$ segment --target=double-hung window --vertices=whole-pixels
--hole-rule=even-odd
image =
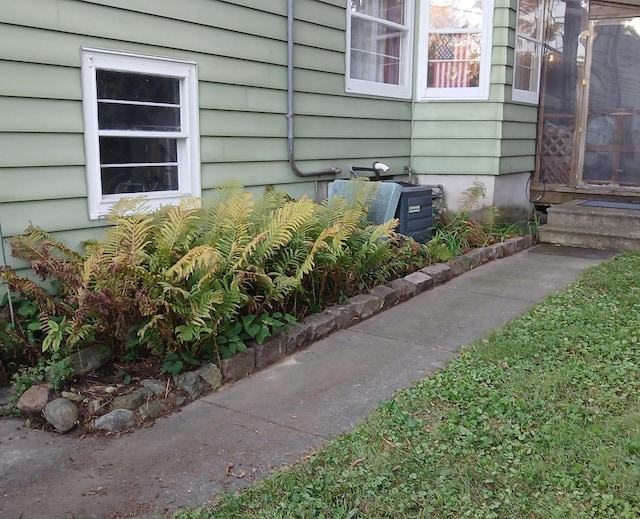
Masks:
[[[418,99],[488,99],[491,61],[492,39],[493,0],[422,0],[421,7],[420,61],[421,66],[418,72]]]
[[[97,219],[105,215],[113,203],[125,196],[145,195],[152,208],[177,203],[183,197],[200,195],[200,172],[198,126],[197,78],[196,63],[160,58],[83,48],[82,59],[83,93],[88,200],[90,219]]]
[[[413,0],[350,0],[347,5],[346,92],[401,98],[411,98],[411,72],[413,36]]]
[[[542,54],[544,0],[518,0],[518,7],[515,57],[512,99],[519,102],[538,103],[539,96],[541,61]]]

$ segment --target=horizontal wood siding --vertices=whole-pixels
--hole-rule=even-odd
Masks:
[[[485,101],[418,102],[414,107],[412,158],[413,169],[418,173],[443,174],[495,175],[530,171],[533,167],[535,152],[536,124],[537,111],[535,106],[511,103],[511,85],[513,72],[516,13],[516,0],[495,0],[494,20],[489,99]]]
[[[502,53],[505,59],[504,66],[505,74],[504,103],[502,111],[502,126],[501,155],[498,174],[505,174],[527,172],[532,172],[535,165],[537,113],[537,106],[529,104],[512,102],[512,89],[514,62],[515,31],[517,12],[517,2],[513,0],[500,0],[504,5],[502,10],[504,19],[510,22],[502,28],[503,40]]]
[[[0,2],[0,223],[6,236],[22,232],[30,222],[54,232],[72,245],[97,234],[105,222],[89,221],[87,209],[80,62],[82,46],[191,60],[198,63],[203,198],[207,199],[212,188],[234,179],[256,192],[273,183],[295,196],[315,193],[316,179],[296,177],[287,161],[287,17],[285,0],[135,0],[31,0]],[[410,160],[412,103],[344,94],[346,0],[296,0],[295,49],[295,150],[299,167],[304,170],[338,166],[346,173],[350,164],[368,165],[376,159],[386,162],[399,173]]]

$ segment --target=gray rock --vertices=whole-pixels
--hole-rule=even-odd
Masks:
[[[418,271],[408,275],[404,277],[404,280],[411,285],[412,289],[412,295],[414,296],[432,288],[434,284],[433,278],[423,272]]]
[[[261,369],[282,359],[286,354],[286,336],[279,334],[269,338],[262,343],[264,344],[254,344],[253,347],[256,357],[256,369]]]
[[[307,325],[303,323],[296,323],[288,326],[289,329],[286,335],[286,343],[287,353],[289,354],[310,344],[311,328]]]
[[[192,399],[195,399],[202,395],[206,390],[206,386],[204,381],[197,373],[192,371],[179,374],[173,376],[174,385],[180,390],[186,391]]]
[[[158,395],[164,393],[166,389],[166,383],[160,380],[152,379],[146,379],[139,382],[143,387],[148,389],[152,391],[154,395]]]
[[[354,305],[337,305],[326,309],[325,312],[334,317],[337,329],[342,329],[350,327],[356,319],[356,310]]]
[[[141,406],[145,402],[146,398],[142,392],[138,391],[131,392],[132,393],[115,397],[112,403],[112,409],[119,409],[134,410]]]
[[[514,254],[519,251],[518,248],[518,238],[511,238],[502,242],[503,254],[504,256],[508,256]]]
[[[156,418],[160,416],[164,413],[164,408],[161,402],[157,400],[152,400],[144,404],[137,410],[142,420],[148,420]]]
[[[420,270],[421,272],[430,276],[433,280],[434,286],[442,284],[448,281],[452,276],[451,269],[448,264],[442,263],[431,265]]]
[[[74,402],[79,402],[83,400],[84,396],[79,394],[67,391],[61,391],[61,396],[70,400]]]
[[[503,257],[504,256],[504,252],[502,243],[497,243],[486,247],[491,260],[499,259]]]
[[[399,299],[399,303],[405,301],[411,298],[413,294],[413,285],[401,278],[390,281],[387,285],[385,285],[397,291]]]
[[[467,271],[471,269],[471,259],[464,255],[458,256],[453,259],[450,264],[452,278],[458,276]]]
[[[509,248],[513,246],[515,252],[519,252],[531,246],[532,245],[532,241],[530,236],[522,236],[520,237],[516,237],[508,239],[504,242],[509,244]]]
[[[370,294],[361,294],[348,299],[347,305],[353,306],[356,317],[360,319],[366,319],[379,312],[382,306],[382,302],[377,296]]]
[[[102,398],[98,398],[89,402],[89,408],[92,414],[94,414],[101,410],[103,406],[104,402]]]
[[[327,336],[336,329],[336,324],[334,316],[323,312],[324,313],[319,313],[308,316],[303,320],[304,323],[310,326],[311,332],[310,341],[316,341]]]
[[[137,389],[137,392],[141,393],[145,398],[146,400],[155,396],[155,393],[150,389],[146,387],[142,387]]]
[[[222,382],[222,374],[218,367],[213,363],[208,363],[199,368],[196,372],[213,390],[217,390],[221,386]]]
[[[481,251],[482,255],[482,263],[485,263],[493,260],[493,254],[489,246],[487,246],[477,250]]]
[[[126,429],[130,429],[137,426],[137,421],[135,413],[133,411],[124,409],[117,409],[96,419],[93,425],[98,429],[110,432],[118,432]]]
[[[33,414],[42,411],[48,403],[50,391],[47,385],[36,385],[31,387],[22,394],[17,403],[17,408],[22,412],[28,414]]]
[[[471,269],[475,268],[481,265],[485,260],[485,253],[483,249],[474,249],[464,254],[470,260],[471,264]]]
[[[112,355],[111,349],[103,345],[93,345],[72,354],[69,358],[70,362],[75,374],[83,376],[98,369],[108,362]]]
[[[399,291],[388,286],[383,285],[379,285],[370,290],[369,293],[374,296],[378,298],[381,302],[380,310],[384,310],[392,307],[399,303],[400,299],[400,295]]]
[[[239,380],[254,372],[256,364],[255,361],[255,351],[252,347],[245,352],[240,353],[230,358],[221,360],[221,369],[224,381],[229,382]]]
[[[6,409],[10,408],[14,401],[15,395],[16,397],[16,392],[13,388],[9,387],[0,387],[0,414]]]
[[[77,425],[79,418],[79,411],[76,405],[66,398],[58,398],[48,403],[44,409],[44,416],[48,423],[58,432],[66,432],[72,429]]]
[[[177,407],[181,407],[187,400],[187,398],[185,396],[181,395],[176,395],[174,401],[174,406]]]

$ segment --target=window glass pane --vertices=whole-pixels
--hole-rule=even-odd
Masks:
[[[350,78],[378,82],[400,85],[400,73],[402,40],[404,33],[387,27],[381,24],[355,18],[352,19],[351,42]]]
[[[164,77],[150,75],[98,69],[96,73],[97,85],[97,95],[98,99],[124,100],[146,102],[173,104],[180,104],[180,79]]]
[[[534,38],[538,38],[538,33],[540,21],[539,18],[539,11],[538,6],[539,0],[519,0],[518,11],[518,17],[517,32],[522,35],[526,35]]]
[[[618,182],[625,184],[640,185],[640,150],[632,152],[626,152],[621,154],[620,167],[617,172],[618,174]]]
[[[536,92],[538,87],[539,61],[540,45],[530,40],[518,37],[516,43],[514,82],[514,88],[527,91]]]
[[[430,0],[430,26],[432,29],[457,28],[463,29],[480,28],[482,24],[483,4],[483,0]]]
[[[456,88],[475,87],[479,85],[481,34],[431,34],[429,44],[428,87],[443,88]]]
[[[177,139],[153,138],[109,137],[100,137],[99,141],[100,149],[100,162],[102,166],[111,164],[150,163],[173,163],[177,161]]]
[[[113,194],[150,192],[159,191],[178,191],[178,166],[166,165],[168,166],[146,166],[111,168],[101,168],[102,191],[102,195]]]
[[[583,180],[597,183],[598,182],[610,182],[612,170],[613,169],[614,155],[613,153],[604,151],[586,151],[584,155],[583,176]]]
[[[544,39],[546,46],[556,50],[562,51],[564,46],[563,42],[565,34],[565,17],[567,5],[564,0],[546,0],[545,8],[544,29]]]
[[[180,131],[180,107],[133,105],[98,102],[98,120],[100,129],[138,130],[143,131]]]
[[[390,21],[404,25],[405,21],[405,0],[351,0],[351,8],[352,12],[362,13],[370,16]]]

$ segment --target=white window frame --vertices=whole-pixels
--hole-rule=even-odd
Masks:
[[[405,0],[405,24],[399,24],[380,18],[352,11],[350,7],[351,2],[347,1],[346,52],[345,89],[346,93],[362,94],[374,96],[410,99],[412,95],[413,36],[414,16],[414,0]],[[401,45],[400,84],[396,85],[380,82],[350,78],[351,66],[351,25],[353,17],[374,22],[404,33]]]
[[[143,195],[148,199],[150,209],[156,209],[166,205],[177,205],[183,197],[200,197],[201,193],[199,142],[197,75],[197,67],[196,62],[122,52],[89,48],[82,48],[82,84],[84,131],[89,217],[93,220],[104,218],[113,204],[122,198]],[[181,128],[180,132],[165,132],[122,130],[99,130],[96,70],[99,69],[137,73],[180,79],[180,108]],[[168,137],[177,140],[178,190],[140,193],[102,194],[99,136]]]
[[[538,0],[538,10],[539,22],[537,30],[537,34],[533,37],[518,32],[518,23],[520,12],[520,0],[518,0],[518,4],[516,14],[516,36],[514,46],[514,63],[513,72],[512,101],[530,104],[538,104],[540,91],[541,79],[541,70],[544,48],[544,27],[545,23],[544,14],[544,0]],[[538,52],[537,69],[537,83],[534,90],[530,90],[516,89],[515,82],[517,58],[517,46],[518,38],[522,38],[534,44]]]
[[[417,79],[418,83],[417,92],[417,100],[422,101],[437,100],[441,101],[452,100],[485,100],[489,98],[493,35],[494,0],[484,0],[483,17],[480,29],[468,30],[453,28],[430,29],[430,0],[421,0],[420,11],[419,61],[421,65],[418,70]],[[459,34],[470,33],[481,33],[481,41],[480,75],[478,87],[460,87],[440,88],[427,86],[428,76],[429,43],[431,34],[450,34],[455,32]]]

